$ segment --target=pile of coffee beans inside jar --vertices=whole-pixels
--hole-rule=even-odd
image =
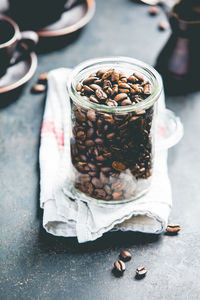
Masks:
[[[87,109],[81,106],[74,104],[73,111],[73,137],[71,140],[71,145],[72,163],[76,170],[75,183],[75,187],[79,190],[93,198],[109,201],[121,200],[134,198],[140,192],[145,189],[145,181],[151,176],[152,170],[152,143],[151,132],[153,112],[153,106],[145,110],[117,113],[101,112],[94,109]],[[76,90],[82,96],[86,97],[86,101],[90,101],[97,104],[115,107],[120,106],[133,106],[147,98],[151,93],[151,84],[140,74],[134,73],[128,76],[113,69],[105,71],[100,70],[86,78],[76,86]]]

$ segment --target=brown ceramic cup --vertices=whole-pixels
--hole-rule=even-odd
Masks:
[[[4,74],[11,62],[14,63],[14,61],[13,57],[16,49],[19,44],[23,42],[25,46],[25,51],[31,51],[38,41],[38,37],[36,33],[32,31],[28,31],[20,32],[18,25],[10,18],[4,15],[0,14],[0,75]]]

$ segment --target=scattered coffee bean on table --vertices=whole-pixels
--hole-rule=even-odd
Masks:
[[[173,234],[177,234],[179,232],[181,228],[179,224],[168,224],[166,229],[167,233]]]
[[[158,28],[162,31],[164,31],[168,29],[169,27],[169,23],[165,21],[161,21],[158,25]]]
[[[130,252],[126,250],[124,250],[120,252],[120,256],[121,260],[125,261],[126,262],[130,260],[131,260],[132,256]]]
[[[160,8],[157,6],[150,6],[149,9],[149,14],[153,16],[157,15],[160,11]]]
[[[134,198],[138,191],[137,189],[144,190],[148,184],[148,178],[150,178],[152,173],[152,140],[151,131],[154,108],[150,107],[145,110],[117,113],[102,112],[95,109],[90,109],[72,103],[72,122],[73,126],[72,131],[73,135],[71,139],[71,150],[72,162],[75,169],[75,188],[91,197],[99,200],[112,201],[116,201]],[[142,74],[134,72],[127,75],[114,69],[100,70],[77,83],[76,89],[78,94],[84,97],[84,101],[88,101],[96,105],[112,106],[112,108],[133,106],[150,96],[152,87],[150,82],[144,78]]]
[[[137,279],[141,279],[144,278],[147,272],[146,268],[142,266],[140,268],[139,266],[136,270],[136,277]]]
[[[46,91],[46,86],[42,84],[36,84],[32,86],[31,91],[31,92],[36,94],[37,93],[42,93]]]
[[[48,76],[48,72],[46,72],[41,74],[40,74],[38,78],[39,83],[40,82],[44,82],[47,81]]]
[[[123,261],[119,260],[118,260],[114,262],[114,268],[113,273],[114,271],[115,275],[119,276],[123,275],[123,274],[125,270],[126,269],[125,264]]]

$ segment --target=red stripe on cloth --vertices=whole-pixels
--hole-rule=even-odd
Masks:
[[[64,133],[63,129],[59,129],[55,128],[55,125],[53,121],[45,121],[47,120],[43,121],[41,131],[41,137],[42,137],[47,134],[52,134],[56,139],[58,146],[64,146]]]

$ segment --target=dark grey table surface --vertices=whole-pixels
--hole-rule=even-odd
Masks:
[[[200,299],[200,253],[199,218],[200,204],[199,197],[200,143],[199,139],[200,125],[199,119],[200,111],[200,92],[174,97],[166,97],[167,106],[178,114],[184,123],[185,133],[184,137],[178,145],[169,151],[169,173],[171,181],[173,194],[173,209],[170,216],[170,220],[181,224],[182,229],[178,236],[160,236],[142,235],[131,233],[108,233],[95,242],[78,245],[76,238],[57,238],[46,233],[41,225],[42,219],[42,212],[39,207],[39,185],[38,156],[40,129],[44,106],[44,95],[30,95],[30,88],[36,81],[38,74],[61,66],[72,67],[87,59],[100,56],[119,55],[134,57],[153,65],[159,52],[169,37],[170,31],[160,32],[157,28],[158,21],[166,18],[163,13],[151,18],[148,14],[148,7],[130,0],[97,0],[96,12],[94,18],[75,40],[61,49],[38,55],[38,68],[35,75],[25,87],[16,100],[8,106],[0,109],[0,242],[0,299],[4,300],[21,299],[25,300],[32,299],[50,300],[59,299],[82,299],[86,300],[115,299],[182,299]],[[112,266],[120,251],[125,248],[132,252],[133,258],[127,265],[127,270],[122,278],[115,278],[111,272]],[[138,281],[134,280],[135,268],[144,264],[149,271],[145,279]]]

